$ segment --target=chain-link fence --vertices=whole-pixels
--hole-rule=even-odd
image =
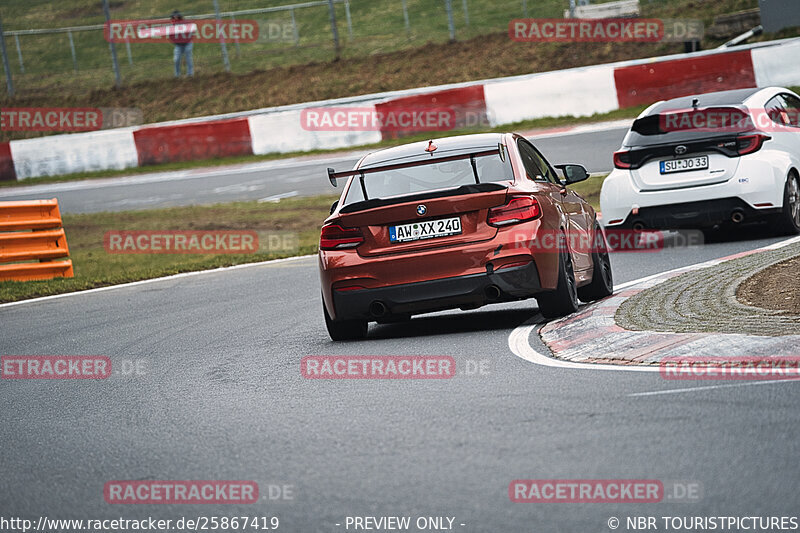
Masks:
[[[73,0],[48,4],[41,7],[31,6],[29,0],[4,0],[0,8],[7,59],[4,71],[9,70],[18,96],[67,86],[88,91],[118,83],[129,85],[142,81],[168,78],[173,75],[173,48],[168,41],[155,42],[138,39],[122,39],[112,45],[104,29],[106,20],[103,6],[107,6],[110,21],[143,21],[168,20],[173,10],[180,10],[188,22],[214,21],[217,17],[225,24],[252,22],[257,29],[257,38],[250,40],[223,36],[223,42],[194,41],[192,54],[196,74],[202,76],[227,71],[242,73],[312,62],[329,62],[337,58],[369,57],[384,53],[420,47],[426,44],[468,39],[480,35],[507,32],[510,20],[518,18],[561,18],[572,7],[586,4],[586,0],[313,0],[297,3],[286,0],[143,0],[136,2],[117,0]],[[643,10],[674,15],[679,3],[672,0],[638,0]],[[724,0],[738,8],[757,6],[757,0]],[[696,10],[711,13],[714,9],[711,2],[702,2]],[[621,0],[592,0],[594,5]],[[0,96],[8,96],[8,89],[1,88]]]
[[[477,35],[506,31],[510,19],[522,17],[560,17],[569,0],[322,0],[291,4],[283,0],[223,0],[218,3],[219,17],[226,23],[248,20],[257,22],[258,38],[252,43],[229,38],[226,42],[194,42],[193,47],[194,70],[199,76],[227,70],[239,73],[285,65],[371,55],[420,46],[426,43],[468,39]],[[116,83],[110,44],[105,34],[102,2],[81,0],[47,5],[47,11],[26,8],[24,0],[8,0],[8,5],[0,8],[10,70],[18,96],[24,95],[27,87],[55,87],[62,83],[79,84],[88,88],[103,87]],[[143,42],[117,42],[115,48],[121,83],[127,84],[172,76],[172,48],[168,42]],[[150,0],[131,4],[118,1],[109,2],[111,21],[166,19],[174,9],[180,10],[187,21],[215,19],[215,1],[211,0]]]

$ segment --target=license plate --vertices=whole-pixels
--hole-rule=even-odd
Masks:
[[[666,160],[660,161],[660,173],[663,174],[696,170],[703,170],[709,168],[709,159],[707,155],[688,158],[671,160]]]
[[[389,226],[390,242],[395,243],[406,242],[461,234],[462,231],[460,217],[425,221],[393,226]]]

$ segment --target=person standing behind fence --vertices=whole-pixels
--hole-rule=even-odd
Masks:
[[[173,26],[170,36],[170,40],[174,45],[174,51],[173,55],[174,65],[174,74],[177,79],[181,74],[181,59],[185,56],[187,77],[193,77],[193,63],[192,52],[193,46],[192,42],[193,34],[193,27],[185,23],[182,14],[177,10],[172,13],[170,19]]]

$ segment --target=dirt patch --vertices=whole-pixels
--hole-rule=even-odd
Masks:
[[[800,271],[800,256],[770,266],[747,279],[737,289],[737,299],[744,304],[771,310],[782,311],[792,314],[800,314],[800,284],[798,284],[798,271]]]

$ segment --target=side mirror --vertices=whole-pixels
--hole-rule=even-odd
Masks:
[[[570,184],[583,181],[589,178],[588,171],[582,165],[574,164],[565,164],[561,165],[554,165],[563,172],[565,179],[565,184]]]
[[[329,215],[330,214],[334,214],[332,213],[336,210],[337,206],[338,208],[339,200],[336,200],[331,206]]]

